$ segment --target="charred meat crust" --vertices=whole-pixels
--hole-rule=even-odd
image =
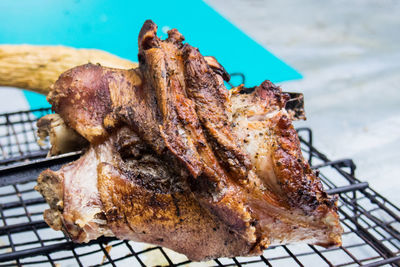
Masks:
[[[183,92],[184,88],[176,73],[180,72],[177,60],[173,57],[178,57],[177,53],[177,49],[173,43],[168,43],[162,44],[156,35],[157,27],[143,26],[149,30],[139,35],[139,43],[150,42],[153,46],[148,45],[139,47],[139,53],[143,59],[144,63],[139,66],[147,82],[146,93],[154,92],[160,117],[159,126],[161,136],[167,147],[174,155],[180,159],[194,177],[197,177],[202,171],[201,161],[195,146],[195,138],[192,139],[188,129],[183,124],[179,117],[178,108],[181,104],[177,101],[185,99]],[[190,121],[196,118],[186,113],[186,119]],[[149,41],[151,37],[155,41]],[[151,23],[146,21],[145,25]],[[140,40],[141,37],[146,39]]]
[[[151,21],[146,21],[139,35],[139,69],[119,70],[91,64],[77,67],[61,75],[48,98],[54,109],[68,126],[89,141],[90,147],[80,159],[56,172],[46,171],[39,176],[37,190],[43,194],[51,209],[45,212],[46,222],[55,229],[63,229],[75,242],[86,242],[99,236],[108,235],[166,246],[187,255],[190,259],[202,260],[214,257],[261,254],[264,248],[272,244],[303,241],[323,245],[340,245],[340,229],[335,200],[326,195],[318,178],[301,155],[299,139],[291,123],[295,115],[285,110],[291,97],[269,81],[249,90],[240,88],[227,92],[223,80],[230,79],[223,68],[213,57],[204,58],[196,48],[183,43],[184,37],[175,29],[169,31],[167,39],[163,41],[156,36],[157,26]]]
[[[251,246],[247,241],[231,231],[219,220],[214,218],[205,210],[201,207],[189,191],[176,192],[172,194],[164,194],[151,191],[133,182],[122,173],[110,165],[101,164],[99,168],[99,188],[101,199],[105,206],[105,213],[111,228],[117,237],[123,239],[131,239],[166,246],[178,252],[183,253],[193,260],[203,260],[223,256],[232,256],[238,253],[249,253]]]
[[[184,70],[185,66],[182,59],[185,47],[180,44],[183,39],[176,31],[170,31],[168,39],[164,42],[157,38],[156,33],[157,27],[144,27],[153,33],[142,32],[138,42],[143,43],[140,38],[147,38],[147,42],[155,46],[146,45],[146,49],[139,48],[139,54],[143,60],[140,68],[144,76],[149,83],[147,91],[155,91],[159,112],[161,118],[160,131],[167,148],[175,156],[185,165],[194,179],[200,176],[205,179],[210,186],[207,191],[211,194],[202,194],[196,190],[194,190],[201,204],[229,225],[237,232],[247,236],[253,235],[249,226],[246,218],[250,217],[244,208],[238,209],[234,203],[222,203],[221,199],[229,200],[233,198],[226,198],[224,190],[229,182],[226,172],[220,165],[223,160],[215,155],[215,150],[212,150],[200,124],[201,116],[197,108],[198,100],[189,93],[186,79],[188,75]],[[222,90],[220,84],[215,83],[213,88],[207,89],[217,91]],[[204,78],[211,78],[217,80],[216,74],[211,70],[210,76]],[[218,111],[227,118],[222,106]],[[230,131],[225,125],[225,132]],[[150,38],[158,39],[153,41],[149,41]],[[214,132],[219,132],[219,129],[213,129]],[[202,64],[207,65],[203,59]],[[221,96],[226,98],[226,94]],[[235,139],[231,136],[231,141]]]
[[[221,164],[225,165],[233,176],[240,180],[247,180],[247,170],[251,168],[251,164],[246,153],[241,148],[242,142],[234,134],[228,122],[229,120],[227,113],[230,110],[228,96],[228,92],[215,74],[210,68],[198,50],[187,44],[183,48],[183,58],[185,66],[185,81],[187,85],[186,90],[189,97],[194,101],[197,114],[207,134],[208,139],[211,143],[215,154],[219,157]]]
[[[154,22],[150,20],[146,20],[143,25],[139,33],[138,42],[139,51],[143,50],[147,50],[153,47],[157,47],[159,44],[159,40],[157,36],[156,37],[157,31],[157,26]]]
[[[205,56],[204,58],[208,65],[214,72],[222,77],[224,81],[230,82],[230,76],[229,74],[221,64],[217,61],[215,57],[211,56]]]
[[[285,194],[290,206],[296,206],[309,213],[325,205],[327,209],[335,208],[335,198],[328,197],[328,195],[323,191],[322,184],[303,157],[301,153],[299,139],[290,119],[286,116],[283,116],[273,122],[275,125],[274,130],[274,134],[278,136],[273,154],[273,161],[275,164],[275,172]]]

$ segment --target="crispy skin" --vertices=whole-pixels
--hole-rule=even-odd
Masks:
[[[204,58],[197,49],[181,42],[185,39],[177,30],[169,30],[169,37],[163,41],[156,36],[157,27],[152,21],[146,21],[139,35],[139,68],[132,70],[112,69],[90,64],[74,68],[61,75],[49,97],[50,103],[66,124],[90,142],[90,147],[82,158],[57,172],[45,171],[38,179],[38,188],[52,208],[45,213],[47,224],[69,233],[74,241],[85,242],[104,234],[162,245],[183,253],[192,259],[203,260],[211,257],[260,254],[267,246],[295,242],[305,242],[326,246],[341,245],[341,231],[335,199],[326,195],[318,178],[302,156],[297,135],[291,120],[304,115],[298,104],[290,102],[292,97],[268,81],[252,89],[240,87],[228,92],[222,82],[229,78],[222,66],[213,58]],[[286,110],[293,105],[293,111]],[[92,178],[84,180],[85,175]]]

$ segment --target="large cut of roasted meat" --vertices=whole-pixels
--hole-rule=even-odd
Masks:
[[[44,196],[50,207],[44,214],[46,222],[54,229],[64,231],[75,242],[87,242],[103,235],[161,245],[186,255],[193,260],[203,260],[218,257],[257,255],[270,245],[303,242],[327,247],[340,245],[342,229],[339,223],[335,197],[329,197],[323,190],[320,180],[302,156],[298,136],[291,123],[300,113],[290,105],[291,96],[267,80],[255,88],[238,87],[228,91],[223,84],[230,77],[214,57],[203,57],[197,49],[184,42],[182,35],[175,29],[169,31],[167,40],[161,40],[156,36],[157,26],[151,21],[146,21],[139,34],[139,68],[128,70],[113,69],[91,64],[76,67],[62,74],[54,85],[48,99],[56,113],[39,121],[40,135],[51,134],[53,147],[50,153],[61,153],[79,147],[85,150],[83,157],[55,171],[47,170],[40,174],[36,189]]]

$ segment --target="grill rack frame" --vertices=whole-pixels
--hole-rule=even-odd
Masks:
[[[327,190],[339,194],[339,212],[345,232],[343,236],[344,242],[342,247],[327,249],[310,245],[285,245],[268,248],[261,257],[243,257],[216,259],[208,263],[214,266],[223,266],[262,265],[272,266],[290,262],[303,267],[310,261],[303,259],[312,258],[313,262],[317,260],[328,266],[352,266],[356,265],[377,266],[385,265],[400,266],[400,209],[369,187],[367,183],[360,182],[355,176],[356,165],[351,159],[331,160],[314,147],[312,130],[308,128],[298,128],[303,153],[313,167],[320,170],[320,176]],[[164,258],[164,263],[173,266],[182,266],[192,263],[188,260],[176,260],[169,250],[161,247],[150,247],[139,250],[135,248],[136,242],[119,240],[111,238],[101,238],[86,244],[75,244],[64,234],[52,231],[42,219],[42,212],[46,205],[43,198],[32,189],[37,177],[31,177],[16,184],[0,185],[0,266],[41,266],[45,265],[54,266],[58,263],[72,263],[79,266],[86,266],[85,258],[95,256],[104,259],[91,266],[116,266],[128,262],[132,265],[145,266],[149,263],[145,255],[154,254]],[[22,162],[30,162],[45,157],[48,147],[38,147],[35,134],[37,118],[51,112],[48,107],[34,110],[0,114],[0,168]],[[123,248],[129,253],[116,257],[110,248]],[[18,241],[21,234],[34,236],[36,241]],[[361,256],[357,249],[365,249],[370,256]],[[9,223],[22,218],[25,222],[20,223]],[[352,235],[357,241],[349,241],[346,237]],[[39,207],[38,211],[32,211],[31,207]],[[347,258],[340,263],[338,257]],[[42,229],[47,233],[43,238]],[[56,237],[49,237],[55,233]],[[36,194],[36,197],[28,197]],[[61,256],[56,255],[61,252]]]

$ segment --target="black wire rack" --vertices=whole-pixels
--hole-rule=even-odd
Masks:
[[[307,127],[298,129],[304,155],[315,169],[319,169],[324,186],[329,192],[339,194],[339,213],[344,230],[342,247],[326,249],[317,246],[302,244],[271,247],[265,250],[262,256],[252,257],[221,258],[201,264],[211,266],[336,266],[357,266],[361,265],[372,266],[400,266],[400,209],[369,187],[367,183],[358,181],[354,175],[356,167],[352,160],[346,159],[332,161],[314,147],[312,131]],[[42,214],[47,205],[41,195],[33,189],[36,183],[36,176],[31,176],[22,181],[12,182],[0,179],[0,266],[153,266],[157,265],[190,266],[195,263],[190,262],[187,258],[168,249],[130,241],[123,241],[110,238],[101,238],[86,244],[75,244],[61,232],[51,230],[43,220]],[[4,114],[0,114],[0,169],[21,162],[31,162],[45,157],[48,147],[38,147],[35,134],[37,118],[50,113],[50,108]]]

